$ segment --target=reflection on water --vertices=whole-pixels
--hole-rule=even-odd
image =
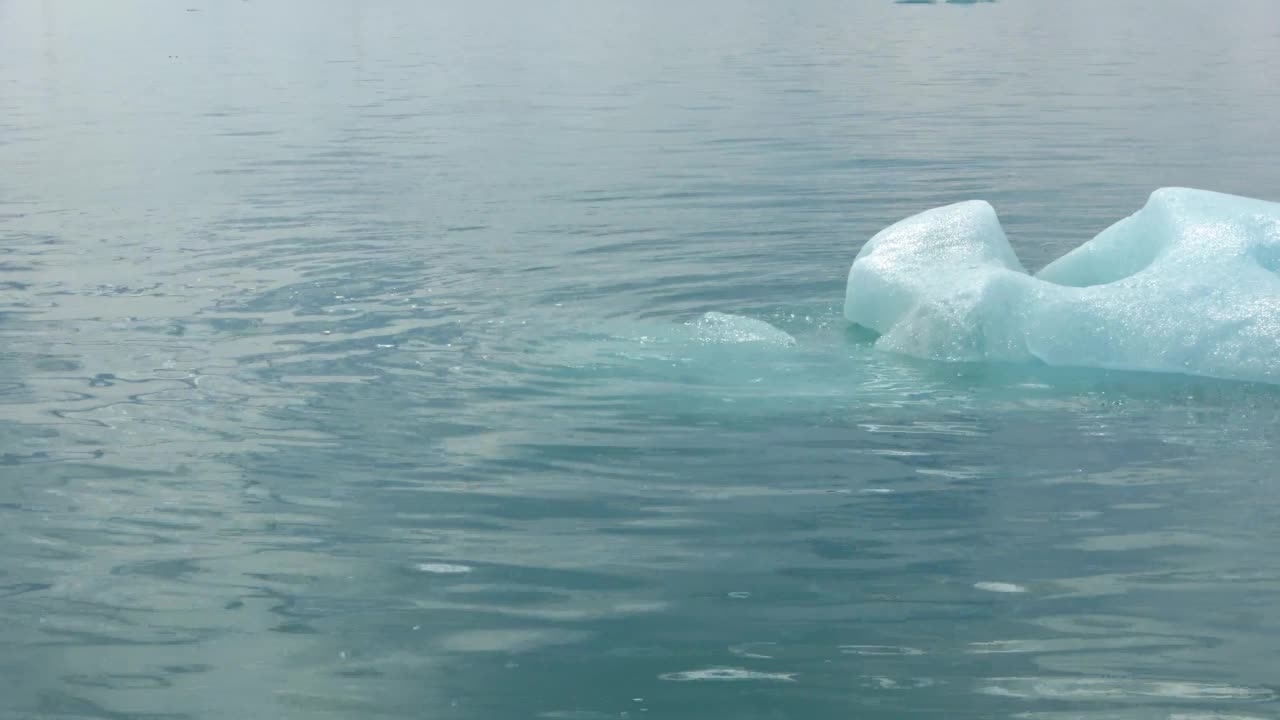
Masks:
[[[992,3],[906,7],[885,3],[535,4],[204,3],[186,7],[146,0],[88,6],[19,0],[0,4],[0,670],[0,718],[739,717],[1267,718],[1275,716],[1279,506],[1272,486],[1280,389],[1179,378],[1022,367],[940,366],[876,353],[838,317],[844,274],[861,241],[886,223],[927,206],[980,195],[997,203],[1021,256],[1038,266],[1134,207],[1154,186],[1186,184],[1261,196],[1275,186],[1276,12],[1270,3]]]

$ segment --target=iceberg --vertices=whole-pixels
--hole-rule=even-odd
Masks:
[[[1143,208],[1031,276],[1016,257],[991,205],[982,201],[963,202],[918,213],[879,232],[861,249],[850,269],[843,312],[848,321],[878,333],[876,348],[944,361],[1042,362],[1048,365],[1180,373],[1228,379],[1280,383],[1280,204],[1201,190],[1167,187],[1153,192]]]

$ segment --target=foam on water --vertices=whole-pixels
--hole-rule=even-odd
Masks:
[[[1016,677],[1012,678],[993,678],[979,688],[981,693],[1012,698],[1118,702],[1135,701],[1145,698],[1176,700],[1248,702],[1266,702],[1275,699],[1275,694],[1271,689],[1186,681],[1091,677]]]
[[[663,674],[659,679],[680,682],[701,681],[759,681],[794,682],[796,673],[761,672],[738,668],[710,668],[709,669],[675,672]]]

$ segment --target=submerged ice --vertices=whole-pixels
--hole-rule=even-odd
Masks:
[[[898,222],[875,235],[858,254],[849,272],[844,311],[847,320],[879,333],[876,347],[925,358],[960,361],[1040,361],[1052,365],[1185,373],[1232,379],[1280,382],[1280,204],[1199,190],[1169,187],[1155,191],[1142,209],[1032,276],[1022,267],[989,203],[970,201],[930,210]]]
[[[795,339],[790,335],[764,321],[747,317],[717,312],[708,312],[689,324],[695,332],[699,342],[707,344],[723,344],[756,343],[781,347],[789,347],[795,344]]]

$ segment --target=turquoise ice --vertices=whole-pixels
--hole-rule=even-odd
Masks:
[[[850,268],[844,310],[847,320],[880,333],[876,347],[919,357],[950,361],[1038,361],[1051,365],[1182,373],[1245,380],[1280,383],[1280,204],[1201,190],[1168,187],[1154,192],[1143,208],[1033,275],[1028,274],[1012,249],[993,208],[984,201],[969,201],[930,210],[900,221],[875,235],[861,251]]]

